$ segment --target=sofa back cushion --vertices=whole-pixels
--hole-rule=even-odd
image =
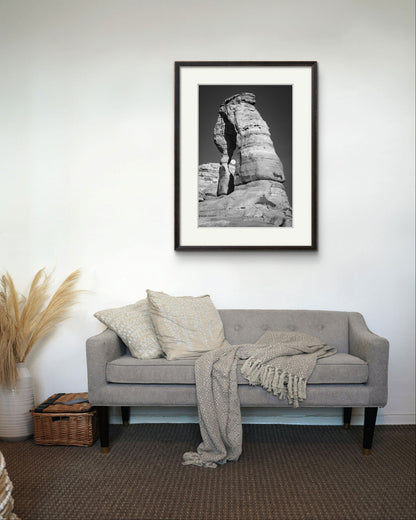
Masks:
[[[298,310],[264,310],[260,309],[242,310],[244,309],[234,310],[218,310],[224,325],[225,338],[232,344],[254,343],[268,330],[291,331],[300,331],[317,337],[327,344],[336,347],[338,351],[348,353],[348,312],[332,311]]]

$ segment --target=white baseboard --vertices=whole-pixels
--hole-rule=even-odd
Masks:
[[[342,425],[342,408],[288,409],[284,408],[276,410],[265,408],[255,409],[245,408],[242,412],[242,424],[287,424],[310,425]],[[199,419],[195,408],[173,408],[169,407],[151,408],[140,408],[132,407],[130,423],[197,423]],[[415,424],[416,418],[415,413],[384,414],[382,409],[378,411],[377,424],[383,425]],[[362,425],[364,414],[363,409],[353,410],[351,425]],[[111,408],[110,419],[111,424],[118,424],[122,422],[119,408]]]

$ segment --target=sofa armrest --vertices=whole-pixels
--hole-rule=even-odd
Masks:
[[[120,357],[125,353],[126,347],[120,338],[110,329],[106,329],[101,333],[87,339],[86,346],[88,381],[88,388],[89,400],[91,404],[95,404],[95,397],[100,389],[106,385],[106,366],[108,362]]]
[[[358,313],[349,313],[349,353],[362,359],[368,363],[369,374],[367,383],[370,388],[370,397],[375,406],[383,406],[387,403],[388,385],[388,370],[389,344],[388,340],[371,332],[368,328],[362,315]]]

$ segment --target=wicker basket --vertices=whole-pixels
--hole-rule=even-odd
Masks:
[[[87,446],[91,446],[97,440],[97,417],[95,409],[90,406],[88,411],[60,412],[50,412],[46,409],[42,413],[32,409],[34,433],[35,444],[46,445]],[[87,394],[64,394],[68,396],[83,396]],[[50,409],[54,409],[51,405]]]

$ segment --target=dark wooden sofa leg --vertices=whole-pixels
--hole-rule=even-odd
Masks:
[[[98,406],[97,409],[98,415],[99,431],[101,447],[101,451],[104,455],[109,452],[109,421],[108,406]]]
[[[377,407],[365,407],[364,425],[363,448],[363,455],[370,455],[371,451],[372,444],[377,415],[378,409]]]
[[[127,426],[129,425],[130,417],[130,407],[128,406],[122,406],[121,409],[122,418],[123,426]]]
[[[352,408],[350,407],[348,408],[344,408],[343,411],[343,425],[344,429],[349,429],[350,427],[351,422]]]

